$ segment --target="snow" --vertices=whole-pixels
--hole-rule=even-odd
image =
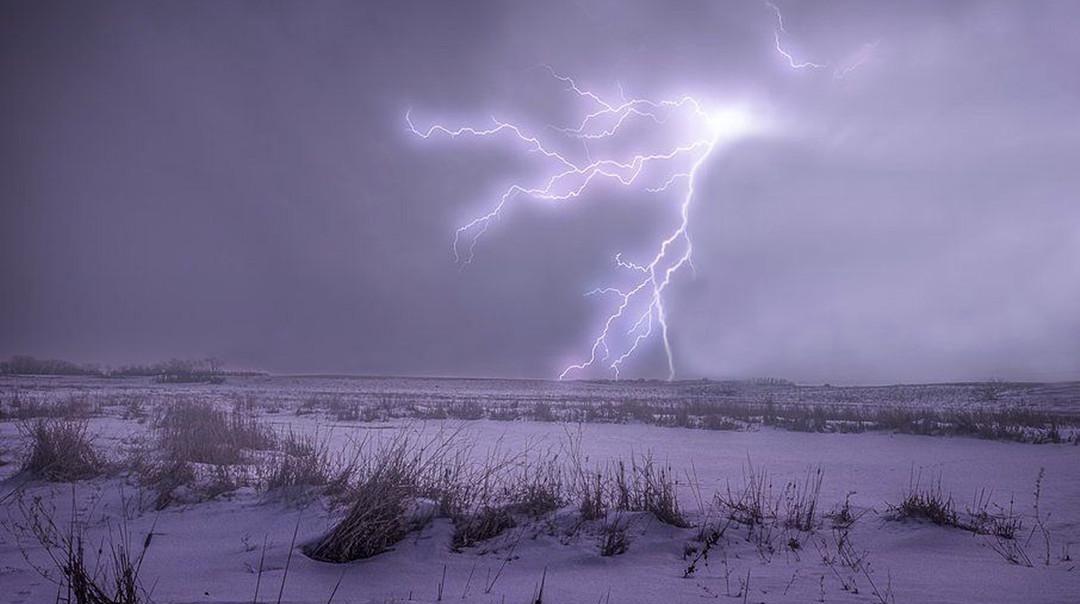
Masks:
[[[709,503],[713,492],[741,485],[748,464],[767,470],[776,489],[819,466],[825,474],[819,503],[826,512],[846,500],[865,513],[849,532],[856,551],[866,552],[872,580],[881,593],[888,584],[897,603],[1023,602],[1046,603],[1080,602],[1080,569],[1062,557],[1080,555],[1080,445],[1019,443],[882,433],[821,434],[762,429],[742,433],[636,425],[483,421],[407,422],[409,428],[427,431],[464,426],[479,456],[496,443],[507,451],[527,446],[560,448],[569,434],[580,434],[583,451],[592,465],[647,452],[678,473],[683,508],[698,525],[711,513],[699,507],[695,490]],[[841,578],[823,561],[817,543],[830,547],[835,538],[827,523],[796,552],[782,547],[768,557],[743,538],[747,529],[734,526],[693,576],[684,579],[686,543],[696,544],[697,528],[680,529],[662,524],[648,514],[632,514],[630,551],[614,557],[599,556],[594,526],[569,534],[576,523],[573,509],[564,509],[547,519],[516,529],[481,546],[458,553],[450,551],[451,523],[438,518],[381,556],[341,565],[312,561],[294,549],[281,602],[326,602],[338,579],[342,580],[334,602],[435,602],[442,582],[442,600],[473,603],[532,602],[543,579],[543,602],[651,602],[743,601],[742,584],[750,577],[745,602],[879,602],[865,576],[840,569],[841,576],[858,587],[858,594],[843,590]],[[267,543],[259,593],[260,602],[276,602],[293,532],[299,518],[297,546],[322,534],[340,516],[318,501],[302,510],[267,500],[247,488],[208,502],[169,507],[159,513],[146,508],[129,513],[128,526],[136,544],[154,527],[141,575],[157,603],[252,602],[264,538]],[[912,520],[887,520],[887,503],[899,502],[913,474],[941,483],[962,509],[981,488],[1026,515],[1021,538],[1034,563],[1031,568],[1010,564],[991,549],[989,537]],[[16,540],[11,525],[20,519],[15,492],[26,501],[38,496],[55,504],[58,519],[66,520],[72,499],[71,485],[23,481],[14,463],[0,467],[4,530],[0,530],[0,603],[54,602],[57,588],[30,568],[23,556],[42,562],[38,544]],[[122,478],[112,477],[77,483],[74,499],[96,542],[121,518],[121,498],[138,499],[138,490]],[[405,423],[329,423],[323,418],[283,414],[263,416],[281,428],[329,431],[336,446],[365,435],[378,439]],[[147,426],[108,415],[89,420],[99,444],[114,451]],[[1052,538],[1051,565],[1043,565],[1041,536],[1029,537],[1035,481],[1044,468],[1040,506]],[[10,460],[21,443],[14,422],[0,422],[2,457]],[[221,397],[221,386],[204,386],[201,395]]]

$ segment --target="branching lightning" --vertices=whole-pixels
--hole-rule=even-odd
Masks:
[[[543,169],[532,182],[518,182],[505,189],[489,211],[463,224],[455,232],[452,245],[455,260],[465,266],[474,260],[477,242],[513,199],[519,197],[562,202],[580,197],[604,180],[657,195],[679,188],[677,224],[644,261],[630,261],[621,253],[614,255],[614,266],[633,276],[629,286],[595,288],[586,295],[610,297],[612,306],[591,343],[587,357],[566,367],[558,377],[567,378],[592,368],[604,368],[617,378],[622,367],[650,337],[658,333],[666,356],[669,377],[675,374],[664,295],[677,273],[691,263],[690,208],[694,200],[698,174],[718,144],[747,133],[752,124],[749,115],[737,108],[709,112],[700,100],[688,95],[673,99],[623,98],[616,103],[578,85],[572,78],[551,71],[553,77],[564,85],[567,91],[591,107],[572,126],[539,128],[541,132],[577,139],[585,143],[619,136],[629,122],[645,119],[662,128],[672,119],[681,120],[680,140],[651,152],[619,157],[613,152],[597,159],[579,159],[557,149],[560,141],[547,141],[533,130],[493,118],[490,128],[452,127],[436,124],[420,130],[408,112],[405,117],[411,133],[426,139],[438,135],[449,137],[504,137],[541,156]]]
[[[626,363],[654,336],[660,340],[666,359],[669,380],[676,376],[665,296],[675,277],[687,266],[692,272],[691,208],[696,198],[700,174],[718,147],[753,132],[761,123],[740,107],[727,107],[717,111],[691,95],[659,100],[629,97],[618,83],[618,102],[579,86],[576,80],[547,68],[553,78],[587,108],[575,123],[562,126],[527,127],[492,117],[488,127],[452,127],[436,123],[425,128],[416,127],[409,110],[404,117],[411,133],[426,140],[433,137],[506,139],[522,147],[537,157],[537,173],[505,188],[487,211],[462,224],[453,234],[452,251],[456,263],[463,267],[473,262],[478,242],[514,199],[525,198],[553,202],[575,201],[605,181],[655,196],[677,191],[678,216],[672,229],[641,260],[630,260],[621,253],[614,255],[614,266],[620,271],[620,285],[595,288],[585,293],[609,305],[587,351],[579,361],[569,364],[559,374],[559,379],[589,375],[601,370],[618,379]],[[775,48],[793,70],[826,68],[825,64],[797,60],[783,47],[782,36],[785,32],[782,14],[776,4],[765,2],[776,13]],[[668,135],[675,134],[676,142],[657,143],[637,127],[625,135],[627,124],[645,121]],[[649,153],[618,153],[626,135],[634,138],[635,148],[645,142]],[[833,75],[840,79],[865,62],[868,51]],[[616,140],[617,145],[599,145],[605,149],[596,159],[590,144]],[[581,155],[564,151],[568,141],[580,142]]]

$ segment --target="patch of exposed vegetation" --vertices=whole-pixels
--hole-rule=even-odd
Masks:
[[[22,436],[29,441],[28,450],[20,471],[51,481],[66,482],[96,477],[106,472],[108,465],[104,457],[98,452],[88,431],[88,425],[85,420],[45,419],[45,417],[19,424],[19,430]]]

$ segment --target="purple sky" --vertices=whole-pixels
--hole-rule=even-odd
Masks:
[[[539,65],[549,65],[602,93],[656,96],[690,93],[716,100],[748,100],[784,125],[769,136],[743,139],[709,161],[692,210],[696,275],[682,274],[668,297],[673,355],[679,377],[781,376],[808,382],[882,382],[1007,378],[1080,378],[1080,36],[1080,5],[1072,2],[778,2],[786,22],[785,47],[799,58],[841,66],[868,43],[877,43],[865,64],[841,80],[829,70],[792,70],[774,48],[774,14],[758,2],[612,2],[108,3],[5,2],[0,7],[0,355],[23,353],[113,364],[214,354],[236,365],[284,371],[551,377],[586,352],[604,308],[582,292],[605,283],[614,253],[651,249],[676,215],[634,195],[603,192],[557,207],[522,198],[481,240],[474,263],[459,271],[449,248],[454,229],[488,206],[501,187],[529,172],[532,158],[518,146],[490,141],[422,141],[410,135],[402,117],[409,106],[418,120],[486,124],[491,114],[536,125],[558,120],[569,99]],[[661,347],[653,340],[623,375],[666,375]]]

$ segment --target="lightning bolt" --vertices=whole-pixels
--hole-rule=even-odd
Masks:
[[[696,97],[686,96],[670,99],[627,98],[620,84],[620,101],[610,101],[595,92],[583,88],[573,79],[549,69],[551,76],[588,108],[575,123],[563,127],[545,126],[537,131],[492,117],[490,127],[450,127],[438,123],[422,129],[415,125],[410,111],[405,114],[406,123],[411,133],[424,139],[440,136],[447,137],[505,138],[537,156],[543,168],[533,180],[514,183],[504,190],[489,210],[460,226],[454,233],[452,249],[456,263],[467,265],[473,261],[477,242],[513,199],[523,197],[554,202],[573,200],[586,194],[602,180],[651,194],[663,194],[678,187],[678,222],[642,263],[629,260],[621,253],[615,255],[614,266],[632,276],[629,286],[596,288],[586,293],[590,296],[605,296],[611,306],[590,345],[587,357],[562,369],[559,379],[581,374],[592,368],[602,368],[618,379],[623,365],[656,333],[660,338],[666,358],[669,377],[674,377],[675,370],[664,295],[681,269],[691,265],[690,210],[695,194],[698,174],[719,144],[745,134],[751,125],[748,114],[735,107],[712,112]],[[639,153],[621,157],[613,151],[593,160],[587,146],[591,142],[621,136],[626,124],[640,120],[671,132],[675,127],[666,128],[673,120],[681,123],[678,140],[647,153]],[[586,146],[583,160],[560,150],[560,142],[544,135],[553,133],[565,140],[579,140]]]
[[[798,70],[809,68],[812,69],[822,69],[828,66],[825,64],[821,64],[809,61],[798,61],[782,46],[782,35],[787,33],[785,29],[782,14],[778,6],[766,0],[765,5],[772,9],[776,17],[776,26],[774,30],[774,34],[775,48],[778,53],[785,58],[791,68]]]
[[[674,227],[640,262],[627,259],[621,252],[615,255],[613,263],[628,284],[593,288],[585,296],[601,298],[609,306],[582,360],[568,365],[558,374],[559,379],[587,375],[602,369],[618,380],[625,364],[654,336],[660,340],[666,359],[669,380],[676,377],[665,296],[676,276],[687,266],[693,272],[690,212],[696,198],[699,175],[720,145],[755,132],[761,123],[739,107],[726,107],[716,112],[692,95],[660,100],[628,97],[621,83],[617,83],[619,101],[609,100],[548,67],[550,76],[587,108],[572,125],[531,128],[493,117],[486,127],[452,127],[436,123],[422,129],[413,122],[411,110],[404,115],[409,132],[425,140],[434,137],[504,139],[525,149],[537,159],[538,171],[535,177],[517,182],[504,189],[489,209],[455,229],[451,249],[456,263],[463,268],[474,260],[477,243],[513,200],[520,197],[557,203],[574,200],[590,192],[600,182],[609,182],[655,196],[678,190],[678,218]],[[608,150],[595,159],[590,144],[622,137],[626,124],[643,121],[668,134],[678,134],[676,143],[658,144],[646,137],[634,139],[635,147],[647,142],[649,153],[623,154]],[[828,65],[797,60],[783,47],[782,34],[786,34],[782,15],[775,3],[764,2],[776,14],[775,48],[793,70],[822,69]],[[873,49],[868,47],[850,63],[833,73],[840,80],[865,62]],[[579,143],[582,157],[563,150],[568,141]],[[641,129],[632,129],[630,136],[642,137]]]

